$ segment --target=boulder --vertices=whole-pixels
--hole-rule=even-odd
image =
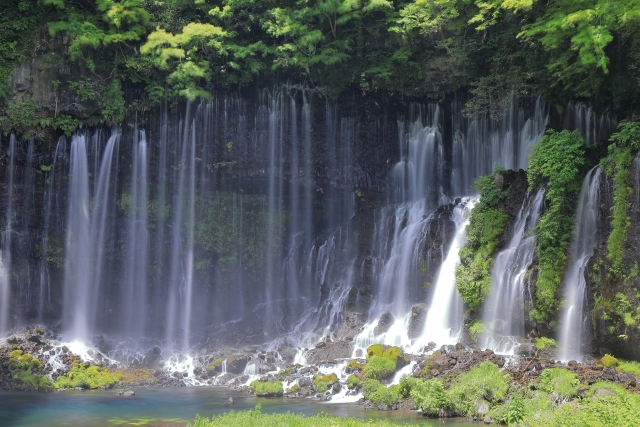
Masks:
[[[124,390],[126,391],[121,391],[117,392],[117,396],[128,397],[135,396],[135,392],[132,390]]]
[[[224,405],[228,405],[229,406],[234,404],[234,401],[232,397],[230,397],[225,401]]]
[[[411,318],[410,318],[407,332],[409,339],[414,339],[418,338],[422,335],[426,321],[427,314],[428,310],[426,304],[416,304],[411,309]]]
[[[385,311],[380,317],[377,325],[374,329],[374,335],[377,336],[381,334],[386,333],[391,327],[395,321],[395,316],[389,311]]]
[[[245,368],[249,361],[250,356],[243,354],[238,355],[232,355],[227,358],[227,372],[238,374],[242,374]]]

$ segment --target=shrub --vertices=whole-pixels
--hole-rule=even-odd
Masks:
[[[279,397],[283,395],[283,386],[281,381],[261,381],[255,380],[250,384],[249,388],[253,390],[257,396],[268,397]]]
[[[119,373],[111,373],[105,368],[100,368],[96,366],[89,366],[82,364],[74,363],[72,368],[67,375],[58,377],[55,383],[55,388],[73,388],[80,387],[86,389],[96,389],[101,387],[110,388],[122,380],[122,375]]]
[[[473,340],[477,342],[477,335],[484,333],[487,331],[485,326],[482,322],[478,321],[474,321],[469,327],[469,330],[471,334]]]
[[[300,388],[301,387],[297,384],[295,384],[290,387],[290,388],[287,389],[286,393],[289,394],[295,394]]]
[[[543,371],[539,378],[539,389],[547,393],[555,393],[566,399],[575,396],[579,387],[578,375],[565,369],[559,368],[548,368]]]
[[[483,399],[490,403],[494,403],[504,399],[508,386],[508,376],[501,373],[496,365],[488,361],[484,361],[477,366],[472,368],[469,372],[462,374],[454,380],[449,389],[449,394],[456,412],[460,414],[468,414],[473,415],[475,402]]]
[[[452,408],[452,402],[445,390],[442,381],[438,379],[430,379],[432,380],[420,381],[415,384],[411,391],[411,395],[413,398],[416,406],[420,407],[425,415],[434,416],[438,416],[443,411],[449,412]]]
[[[615,396],[603,395],[563,404],[552,413],[548,413],[543,416],[529,416],[524,420],[526,424],[538,427],[577,426],[600,426],[633,427],[640,425],[640,395],[633,394],[620,387]]]
[[[404,397],[410,396],[412,390],[423,382],[423,380],[414,377],[409,375],[403,375],[400,380],[399,384],[400,388],[400,394]]]
[[[369,379],[382,379],[387,377],[394,373],[396,369],[396,365],[395,361],[385,357],[379,356],[374,356],[369,359],[366,365],[364,371],[364,376]]]
[[[369,379],[364,382],[363,390],[363,394],[366,399],[376,403],[383,402],[389,406],[393,405],[397,400],[401,399],[400,388],[398,385],[393,385],[387,388],[378,381],[374,379]]]

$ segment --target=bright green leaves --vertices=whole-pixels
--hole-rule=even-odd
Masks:
[[[313,6],[298,8],[275,8],[269,11],[268,18],[263,25],[265,32],[279,40],[275,49],[276,57],[273,68],[283,67],[301,68],[306,74],[310,74],[310,68],[317,64],[332,65],[340,63],[348,59],[353,43],[351,31],[347,29],[346,34],[342,34],[341,28],[346,26],[352,21],[360,18],[362,12],[358,7],[359,2],[352,0],[327,0],[318,2]]]
[[[418,0],[405,6],[399,13],[401,18],[397,21],[397,25],[390,28],[390,31],[406,35],[412,31],[416,30],[421,34],[426,34],[439,31],[455,18],[459,16],[458,6],[456,0]]]
[[[63,18],[61,21],[49,22],[49,32],[53,35],[63,32],[70,36],[72,40],[69,51],[73,59],[80,58],[83,48],[90,48],[94,49],[116,43],[125,43],[129,41],[138,41],[146,32],[145,26],[149,21],[150,15],[142,6],[142,0],[123,0],[119,2],[111,0],[96,0],[95,4],[88,6],[95,13],[87,13],[86,9],[78,9],[72,4],[68,4],[61,0],[43,0],[45,4],[53,5],[57,7]]]
[[[552,57],[547,66],[555,78],[556,82],[576,89],[577,95],[590,96],[594,86],[600,82],[596,77],[589,75],[599,71],[605,74],[609,72],[609,58],[605,50],[614,38],[614,33],[624,30],[628,26],[637,25],[640,14],[640,1],[636,0],[627,1],[589,0],[576,1],[570,0],[560,0],[549,4],[545,14],[534,23],[524,27],[519,36],[527,40],[538,40],[544,49],[552,53]]]
[[[148,36],[147,42],[140,49],[141,54],[149,56],[157,67],[162,70],[171,71],[167,77],[168,82],[180,95],[192,100],[198,97],[210,98],[209,92],[199,85],[203,82],[210,80],[209,67],[209,62],[203,59],[206,54],[226,54],[222,41],[227,33],[217,26],[192,22],[184,27],[182,33],[175,35],[158,28]]]
[[[582,178],[581,169],[584,164],[583,139],[579,131],[568,131],[556,132],[550,129],[539,143],[534,146],[529,161],[527,174],[530,190],[536,187],[546,188],[545,197],[549,204],[535,228],[536,241],[539,260],[538,269],[538,279],[536,285],[536,307],[532,312],[532,317],[539,322],[546,321],[557,308],[556,291],[561,282],[566,260],[565,250],[574,226],[574,213],[577,195],[580,189]]]

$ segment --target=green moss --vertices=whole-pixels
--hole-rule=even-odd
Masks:
[[[364,369],[365,365],[365,364],[358,363],[357,360],[353,359],[349,361],[346,367],[346,369],[351,370],[356,370],[361,371]]]
[[[54,385],[58,389],[81,387],[85,389],[96,389],[101,387],[110,388],[122,380],[122,374],[109,372],[106,368],[100,368],[97,366],[86,366],[86,364],[79,364],[75,363],[69,373],[65,376],[58,377]]]
[[[268,397],[278,397],[282,396],[284,392],[282,382],[280,381],[262,381],[254,380],[249,386],[250,389],[254,391],[257,396]]]
[[[369,346],[367,349],[367,360],[374,356],[382,356],[385,350],[384,346],[380,344],[376,344]]]
[[[530,190],[541,186],[546,189],[545,195],[548,205],[534,229],[536,238],[536,247],[539,259],[535,298],[535,307],[530,314],[537,322],[544,322],[557,310],[558,302],[556,295],[563,276],[566,262],[566,250],[570,236],[574,227],[574,216],[577,199],[582,180],[581,168],[585,163],[582,146],[583,139],[579,131],[567,131],[557,132],[549,130],[539,143],[535,145],[531,154],[527,172]]]
[[[395,372],[396,368],[396,362],[389,358],[381,356],[372,356],[368,361],[365,367],[364,372],[364,376],[369,379],[380,379],[387,378]]]
[[[601,360],[602,364],[606,367],[617,367],[619,364],[619,360],[614,357],[608,354],[605,354],[605,356],[603,356]]]
[[[550,394],[555,393],[565,398],[569,398],[576,395],[579,387],[578,375],[565,369],[559,368],[548,368],[543,371],[539,378],[539,389]]]
[[[21,350],[15,350],[10,353],[7,365],[8,366],[13,378],[19,381],[24,385],[29,388],[40,390],[49,390],[53,388],[53,384],[48,377],[35,373],[36,371],[41,370],[43,366],[37,358],[33,358],[31,354],[25,353]]]
[[[287,389],[286,392],[288,394],[295,394],[300,388],[298,384],[294,384],[294,385]]]
[[[356,389],[361,387],[362,383],[362,382],[359,377],[358,377],[354,375],[350,375],[347,379],[348,388],[351,389]]]
[[[338,381],[337,375],[334,372],[329,374],[317,374],[313,376],[313,381],[316,387],[317,392],[322,393],[326,392],[330,386]]]
[[[490,272],[493,261],[493,256],[508,217],[502,210],[498,208],[498,204],[504,199],[506,192],[496,186],[494,182],[496,175],[504,172],[504,168],[497,168],[492,174],[477,178],[474,182],[475,187],[481,197],[479,202],[472,210],[469,224],[466,229],[467,240],[460,252],[461,263],[456,267],[456,283],[460,294],[466,304],[473,308],[478,306],[489,292],[491,284],[491,276]]]
[[[546,337],[540,337],[536,339],[536,349],[540,350],[545,349],[553,348],[557,348],[558,346],[557,342],[554,339]]]

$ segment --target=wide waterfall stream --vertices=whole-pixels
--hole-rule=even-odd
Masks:
[[[227,389],[145,390],[129,401],[114,401],[104,392],[45,395],[33,399],[2,395],[0,421],[13,420],[16,426],[77,424],[91,426],[116,425],[120,418],[192,419],[195,413],[209,415],[226,411],[223,401],[231,394],[240,402],[233,409],[248,409],[261,402],[265,412],[318,412],[421,423],[415,412],[367,412],[355,403],[363,394],[346,390],[349,358],[363,359],[370,344],[398,346],[407,353],[427,355],[443,346],[451,348],[465,338],[465,307],[456,286],[456,274],[471,212],[479,200],[473,186],[474,179],[505,166],[523,178],[532,147],[545,135],[550,107],[540,97],[524,107],[514,100],[499,119],[463,117],[461,101],[412,104],[400,114],[365,122],[353,105],[349,109],[310,93],[278,88],[258,91],[254,100],[227,94],[208,102],[188,102],[182,114],[165,105],[158,115],[125,128],[87,129],[59,139],[48,154],[35,154],[34,142],[19,142],[12,134],[7,151],[7,203],[0,255],[0,337],[26,319],[56,328],[49,349],[38,354],[49,373],[60,369],[68,351],[91,363],[118,366],[153,366],[184,385],[245,387],[268,373],[277,374],[285,363],[316,366],[322,374],[336,373],[342,387],[329,402],[255,398]],[[479,311],[486,329],[477,345],[513,357],[523,341],[533,295],[530,277],[536,246],[534,229],[545,208],[545,190],[535,190],[516,202],[511,234],[501,247],[491,270],[491,290]],[[584,324],[584,270],[596,243],[587,231],[595,229],[600,171],[594,168],[585,179],[578,204],[577,233],[572,242],[564,284],[567,301],[562,317],[560,343],[565,360],[581,356]],[[570,104],[566,123],[597,138],[613,129],[616,121],[608,116],[597,117],[581,104]],[[319,356],[316,350],[333,343],[348,343],[350,351],[339,357]],[[416,360],[398,369],[387,382],[397,385],[402,375],[418,372]],[[41,217],[43,227],[30,235],[30,224]],[[285,381],[284,388],[299,386],[300,378]],[[451,427],[469,425],[464,420],[450,420]],[[63,420],[66,409],[77,413]],[[20,261],[35,253],[36,261]],[[241,364],[231,359],[242,352]]]

